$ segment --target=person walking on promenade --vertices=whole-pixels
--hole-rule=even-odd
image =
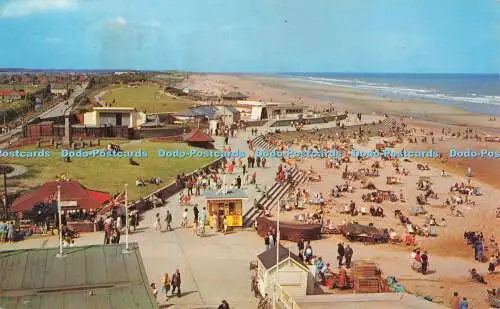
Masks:
[[[169,273],[165,273],[162,279],[163,289],[165,293],[165,297],[168,298],[168,293],[170,290],[171,285],[170,278],[168,274]]]
[[[186,228],[188,227],[188,210],[189,209],[185,208],[182,215],[181,227]]]
[[[199,205],[196,204],[193,209],[194,218],[194,222],[195,230],[199,229],[198,228],[199,222],[198,224],[199,218],[199,211],[197,206]]]
[[[156,231],[161,231],[161,227],[160,214],[158,213],[157,212],[154,220],[153,225],[153,226]]]
[[[266,250],[269,250],[270,248],[270,241],[269,232],[264,238],[264,242]]]
[[[176,295],[178,296],[176,297],[181,297],[181,277],[179,269],[177,269],[175,273],[172,276],[172,297],[175,293],[175,291],[177,291]]]
[[[166,230],[168,231],[172,231],[171,222],[172,224],[172,215],[169,210],[167,210],[165,219],[166,225]]]

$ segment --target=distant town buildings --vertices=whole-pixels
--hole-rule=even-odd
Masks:
[[[55,83],[53,85],[52,83],[50,89],[52,94],[64,96],[67,95],[68,91],[68,87],[69,88],[67,84]]]
[[[0,89],[0,101],[3,102],[11,102],[21,100],[25,98],[26,94],[24,91],[13,90],[9,89]]]

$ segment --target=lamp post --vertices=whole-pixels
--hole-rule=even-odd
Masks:
[[[279,258],[280,238],[280,206],[279,204],[277,208],[276,235],[276,264],[275,281],[274,294],[273,309],[276,309],[277,303],[279,300],[278,294],[279,290]]]
[[[128,184],[125,184],[124,189],[124,193],[125,213],[125,221],[126,233],[125,237],[126,241],[126,245],[124,250],[122,250],[122,253],[129,253],[129,226],[128,207],[128,189],[127,191]]]
[[[63,251],[62,232],[62,223],[61,196],[61,187],[59,183],[57,186],[57,205],[58,209],[59,229],[59,252],[56,256],[60,258],[64,257]]]

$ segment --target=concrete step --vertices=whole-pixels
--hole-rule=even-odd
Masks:
[[[272,210],[286,193],[292,184],[287,183],[283,186],[278,184],[273,186],[273,193],[270,192],[268,198],[261,202],[265,209]],[[246,215],[244,219],[244,226],[249,227],[247,226],[252,226],[257,218],[262,215],[264,211],[255,209],[251,209]],[[303,183],[305,177],[304,173],[294,169],[292,172],[292,183],[296,185]]]

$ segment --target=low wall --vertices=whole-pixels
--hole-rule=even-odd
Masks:
[[[183,134],[185,130],[189,132],[189,129],[184,127],[168,127],[166,128],[142,128],[139,130],[137,130],[138,136],[141,138],[162,137],[175,136],[181,135]]]
[[[246,127],[258,127],[262,126],[268,122],[270,120],[261,120],[257,121],[245,121],[244,123]]]
[[[183,188],[176,183],[177,182],[173,182],[168,184],[144,197],[142,200],[136,201],[134,205],[139,212],[143,212],[152,208],[154,206],[147,200],[154,195],[164,200],[165,200],[180,192]],[[186,175],[189,176],[193,174],[198,171],[208,168],[213,168],[218,166],[225,158],[218,158],[210,163]]]
[[[309,126],[310,125],[337,121],[341,121],[347,118],[347,115],[343,114],[344,115],[329,116],[310,118],[306,118],[302,119],[308,121]],[[284,119],[282,120],[278,120],[271,125],[271,127],[291,126],[292,122],[296,122],[299,120],[297,119]]]
[[[322,227],[321,224],[296,224],[284,222],[280,222],[280,236],[281,240],[296,241],[301,239],[308,240],[317,240],[321,238],[321,231]],[[276,229],[276,221],[270,219],[266,217],[259,217],[257,220],[257,231],[260,236],[263,237],[273,228]]]

